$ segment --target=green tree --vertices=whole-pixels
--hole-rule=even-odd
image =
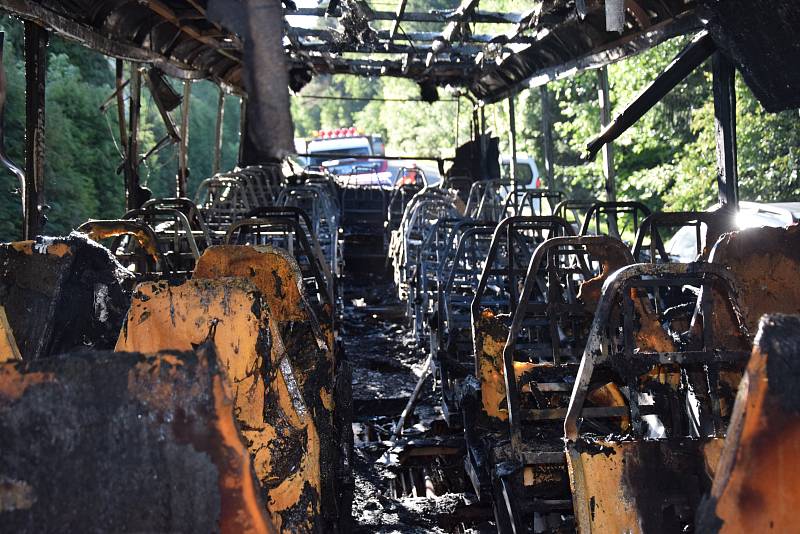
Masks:
[[[113,103],[104,114],[99,107],[113,92],[115,81],[113,60],[52,34],[49,46],[46,94],[45,171],[45,192],[48,221],[45,228],[46,234],[65,234],[89,218],[116,218],[122,216],[125,208],[124,177],[116,171],[121,162],[116,108]],[[4,127],[7,153],[18,166],[24,169],[25,101],[25,79],[23,53],[23,25],[18,19],[0,16],[0,28],[5,34],[3,57],[7,83],[7,97]],[[191,170],[190,193],[211,173],[215,132],[218,91],[214,83],[203,81],[194,83],[191,101],[189,166]],[[158,196],[174,195],[177,166],[177,148],[174,144],[149,157],[140,168],[141,179]],[[21,201],[17,177],[4,170],[0,175],[0,238],[7,241],[21,237]],[[228,95],[225,105],[222,169],[233,169],[238,159],[240,98]],[[142,154],[165,135],[166,129],[146,87],[143,91],[139,141]],[[172,112],[176,123],[180,124],[180,110]],[[173,81],[174,87],[182,92],[182,82]]]

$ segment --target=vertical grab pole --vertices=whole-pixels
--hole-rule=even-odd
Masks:
[[[511,175],[511,186],[513,192],[517,184],[517,155],[516,132],[515,107],[514,98],[513,95],[508,97],[509,113],[510,143],[511,145],[511,163],[510,167]]]
[[[457,107],[455,121],[455,140],[454,147],[458,149],[459,143],[459,135],[461,100],[460,95],[457,99]]]
[[[613,147],[612,143],[607,143],[602,147],[603,157],[603,172],[605,183],[606,199],[609,203],[616,201],[615,172],[613,158]],[[607,67],[604,67],[598,70],[598,92],[601,115],[601,126],[604,127],[611,121],[610,104],[610,92]],[[608,222],[608,231],[611,236],[620,237],[617,226],[616,213],[609,213]]]
[[[219,91],[216,124],[215,139],[212,175],[215,175],[220,172],[222,149],[223,134],[224,114],[224,109],[225,95],[224,90],[220,86]]]
[[[549,92],[545,84],[540,87],[540,95],[542,115],[542,128],[544,161],[546,188],[561,189],[561,184],[555,183],[554,176],[554,162],[553,147],[552,128]]]
[[[128,133],[126,156],[125,164],[128,168],[126,174],[126,210],[136,209],[140,207],[140,188],[138,171],[139,165],[139,155],[138,134],[140,118],[141,96],[141,72],[136,64],[132,64],[131,67]]]
[[[115,82],[116,90],[117,112],[118,123],[120,138],[120,145],[123,153],[123,157],[127,158],[128,140],[127,123],[125,113],[125,106],[124,87],[125,83],[124,76],[124,61],[120,59],[116,59],[115,66]],[[125,166],[126,176],[127,174],[128,166]]]
[[[245,132],[247,125],[246,117],[247,105],[246,97],[242,96],[240,102],[240,114],[239,137],[239,164],[241,165],[243,161],[244,153],[245,136]]]
[[[189,174],[188,161],[188,153],[189,131],[190,105],[192,82],[185,79],[181,112],[181,129],[179,149],[179,166],[176,185],[176,196],[181,197],[186,197],[188,193],[188,178]]]
[[[486,174],[487,166],[486,158],[488,149],[488,141],[486,137],[486,124],[485,105],[481,102],[479,105],[480,129],[480,168],[481,176],[478,177],[479,181],[487,178]]]
[[[26,78],[26,113],[25,176],[22,192],[23,200],[23,239],[32,239],[42,232],[46,219],[44,214],[45,204],[45,98],[46,86],[48,31],[35,23],[26,21],[24,25],[25,66]]]
[[[736,118],[735,70],[730,60],[718,51],[712,57],[712,69],[716,144],[717,180],[719,191],[719,200],[723,207],[735,213],[738,209],[738,178],[737,155]]]

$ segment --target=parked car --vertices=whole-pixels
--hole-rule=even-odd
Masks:
[[[424,175],[424,184],[431,186],[438,184],[442,179],[437,168],[435,162],[429,161],[399,160],[394,160],[389,162],[389,169],[392,173],[396,187],[406,172],[400,172],[406,169],[418,169],[420,175]]]
[[[742,229],[767,226],[778,227],[786,226],[797,223],[800,219],[800,202],[761,203],[742,201],[739,205],[739,212],[736,218],[736,225],[738,229]],[[697,256],[696,236],[694,227],[681,227],[665,246],[666,250],[674,260],[682,262],[693,262]],[[705,247],[705,235],[706,229],[705,225],[701,225],[701,233],[702,247]],[[715,211],[721,208],[718,204],[711,207],[708,211]]]
[[[526,154],[518,153],[516,160],[516,182],[521,185],[524,184],[527,188],[534,189],[542,188],[541,180],[538,168],[534,160]],[[501,175],[503,179],[510,179],[511,175],[511,155],[505,155],[501,157]]]
[[[361,159],[347,158],[339,160],[331,160],[322,162],[322,167],[333,174],[339,184],[346,187],[363,186],[369,186],[392,187],[394,176],[389,168],[387,160],[381,159]]]

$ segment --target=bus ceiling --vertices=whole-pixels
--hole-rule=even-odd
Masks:
[[[156,67],[168,75],[185,80],[210,79],[231,93],[247,96],[241,157],[243,164],[278,159],[294,151],[289,89],[297,92],[316,75],[342,74],[404,77],[417,81],[426,100],[436,99],[436,87],[457,86],[477,104],[498,102],[528,88],[587,69],[596,69],[645,50],[673,37],[707,31],[715,47],[725,59],[741,71],[745,80],[768,111],[800,107],[800,65],[796,61],[800,47],[793,33],[800,24],[800,5],[794,0],[541,0],[521,2],[519,13],[501,13],[481,9],[480,0],[463,0],[452,10],[413,11],[404,0],[398,0],[394,11],[377,11],[364,0],[332,0],[310,9],[289,0],[0,0],[2,9],[46,30],[62,35],[115,58]]]
[[[587,69],[597,68],[652,47],[675,36],[694,33],[707,26],[718,46],[733,60],[768,109],[797,107],[798,91],[788,91],[786,81],[797,81],[799,68],[793,60],[799,45],[791,37],[800,9],[793,0],[543,0],[520,2],[520,13],[502,13],[480,10],[480,0],[464,0],[453,10],[408,11],[407,0],[399,0],[396,11],[375,11],[363,0],[333,0],[319,8],[298,7],[293,0],[77,0],[1,0],[1,8],[113,57],[156,65],[171,76],[187,79],[208,78],[238,93],[269,92],[270,99],[279,100],[276,71],[261,75],[255,87],[247,81],[246,66],[265,67],[259,49],[284,48],[288,83],[296,91],[316,74],[352,74],[370,76],[400,76],[424,82],[468,88],[478,101],[495,102],[523,89]],[[262,24],[275,24],[283,13],[280,31],[271,36],[266,26],[255,26],[256,17],[263,17]],[[475,24],[495,30],[489,33],[474,33]],[[415,31],[420,24],[440,31]],[[257,38],[249,39],[251,27],[257,30]]]

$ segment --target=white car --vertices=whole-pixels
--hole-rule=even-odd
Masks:
[[[526,154],[518,153],[516,160],[517,167],[516,172],[517,184],[524,185],[529,189],[536,189],[541,188],[541,181],[538,168],[534,160]],[[501,159],[501,175],[503,179],[510,180],[511,172],[511,155],[504,155]]]
[[[336,177],[336,182],[343,187],[360,187],[364,186],[390,188],[393,186],[393,176],[386,159],[368,159],[368,160],[348,158],[339,160],[329,160],[322,163],[323,167]]]
[[[739,205],[739,212],[736,218],[736,225],[738,229],[768,226],[773,227],[782,227],[797,223],[800,219],[800,202],[761,203],[741,201]],[[681,227],[665,246],[666,250],[673,260],[684,263],[694,261],[698,255],[695,231],[695,227]],[[706,226],[702,224],[701,229],[701,248],[705,247]],[[715,211],[721,208],[718,204],[711,207],[708,211]]]

